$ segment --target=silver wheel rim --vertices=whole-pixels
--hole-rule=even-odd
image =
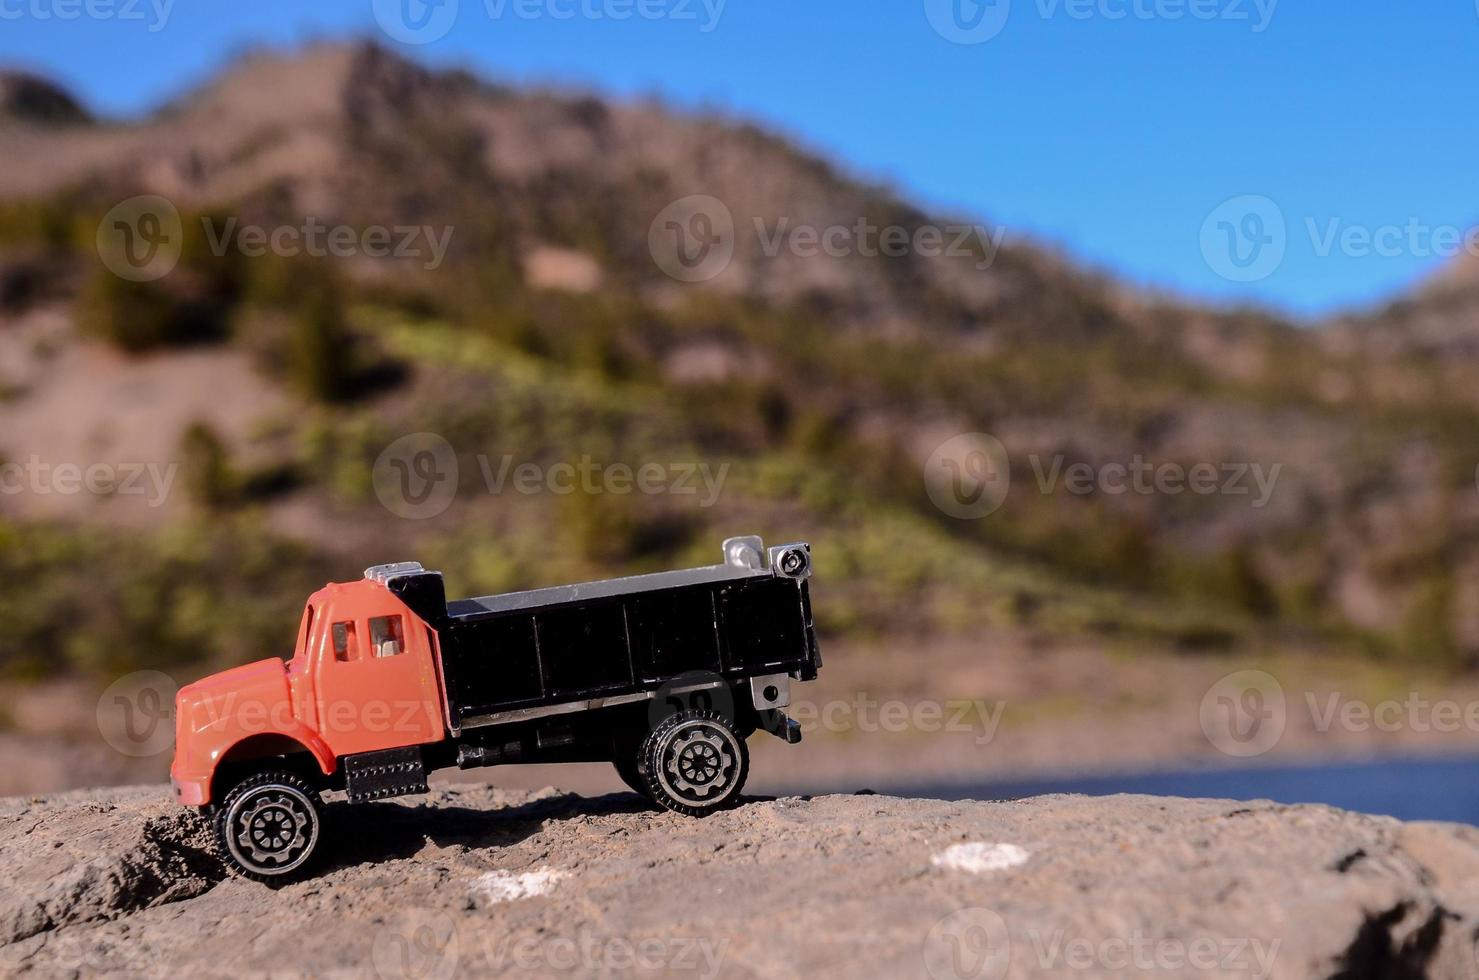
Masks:
[[[316,809],[306,794],[291,786],[272,784],[251,789],[233,804],[227,816],[227,844],[232,856],[244,867],[261,875],[281,875],[291,872],[303,864],[311,854],[318,836],[319,823]]]
[[[703,719],[696,719],[679,724],[663,741],[657,767],[657,778],[666,793],[677,801],[691,806],[708,807],[718,804],[732,794],[737,784],[742,750],[735,735],[722,726]]]

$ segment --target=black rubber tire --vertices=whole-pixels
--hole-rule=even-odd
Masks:
[[[645,800],[652,802],[651,794],[641,773],[633,750],[630,756],[624,753],[613,761],[613,767],[623,783]]]
[[[678,712],[659,723],[643,741],[641,774],[653,802],[667,810],[695,817],[702,817],[737,804],[748,773],[748,749],[732,722],[721,712],[691,709]]]
[[[241,877],[268,884],[281,884],[306,877],[321,849],[324,825],[324,809],[318,790],[302,777],[285,770],[270,770],[249,776],[238,783],[227,793],[216,810],[213,821],[217,848],[222,859]],[[272,847],[260,853],[248,838],[254,833],[258,841],[266,843],[280,839],[270,835],[273,827],[292,831],[293,837],[283,835],[282,860],[271,857]],[[257,826],[249,826],[251,808],[262,809]]]

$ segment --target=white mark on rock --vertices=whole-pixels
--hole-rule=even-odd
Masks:
[[[932,864],[937,867],[974,873],[981,873],[1008,869],[1026,863],[1030,856],[1028,851],[1016,845],[1005,843],[969,842],[953,845],[932,858]]]
[[[483,874],[473,882],[471,889],[473,896],[491,904],[506,902],[543,895],[549,892],[557,882],[568,876],[567,872],[544,868],[528,872],[520,873],[498,870]]]

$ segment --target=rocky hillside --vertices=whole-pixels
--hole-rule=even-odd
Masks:
[[[1312,330],[1250,312],[1204,310],[1133,293],[978,218],[932,215],[775,135],[734,120],[564,93],[513,90],[460,73],[430,71],[370,45],[248,56],[205,87],[133,124],[83,123],[76,113],[10,113],[0,130],[0,457],[10,460],[178,464],[183,476],[155,505],[117,493],[0,496],[0,570],[39,584],[6,618],[23,626],[0,637],[0,663],[27,671],[258,656],[310,584],[377,561],[414,555],[446,569],[455,592],[485,592],[711,558],[716,540],[738,529],[813,540],[827,592],[819,612],[829,633],[966,633],[998,626],[1195,650],[1275,643],[1393,653],[1459,669],[1479,661],[1479,495],[1475,488],[1476,364],[1380,343],[1361,325]],[[715,494],[489,493],[488,475],[509,462],[706,466],[725,475]],[[456,502],[430,520],[406,521],[377,501],[375,460],[400,436],[424,431],[447,438],[461,474]],[[140,283],[105,269],[116,204],[140,194],[161,196],[181,217],[177,267]],[[940,489],[981,498],[990,458],[965,432],[999,439],[1011,488],[988,517],[941,505]],[[273,254],[244,235],[315,226],[348,230],[346,255]],[[1439,298],[1414,298],[1422,322],[1446,317]],[[370,227],[387,233],[390,255],[368,248]]]
[[[8,885],[0,901],[0,965],[11,976],[174,974],[256,976],[289,972],[407,977],[644,971],[663,975],[744,976],[1075,977],[1156,973],[1256,978],[1472,978],[1479,925],[1479,837],[1469,828],[1361,816],[1321,807],[1137,797],[1047,797],[1011,803],[947,803],[867,795],[757,800],[701,821],[645,810],[630,794],[586,800],[548,790],[531,795],[467,787],[437,791],[427,802],[383,803],[333,811],[341,842],[321,876],[276,890],[227,876],[210,850],[203,821],[166,802],[163,788],[0,801],[0,862]]]

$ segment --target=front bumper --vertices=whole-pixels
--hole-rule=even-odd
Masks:
[[[172,771],[171,776],[171,782],[176,802],[186,806],[201,807],[209,804],[209,777],[188,777]]]

